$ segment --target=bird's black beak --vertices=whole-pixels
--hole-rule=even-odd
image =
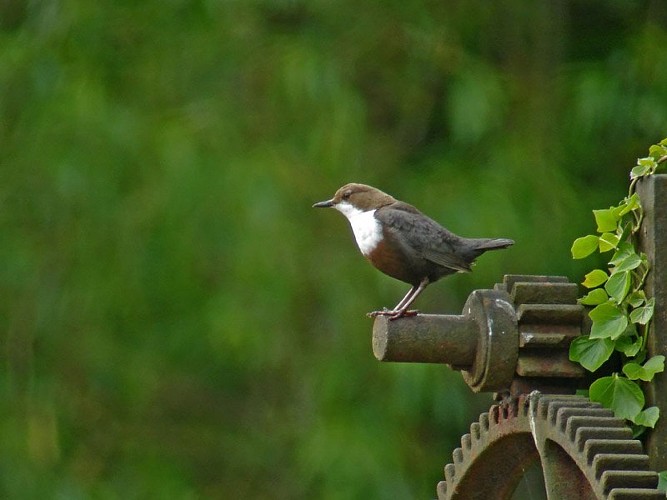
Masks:
[[[334,206],[334,204],[333,200],[328,200],[326,201],[322,201],[314,204],[313,207],[314,208],[329,208]]]

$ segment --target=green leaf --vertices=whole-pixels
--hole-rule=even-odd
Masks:
[[[664,371],[664,367],[665,357],[664,355],[655,355],[648,360],[644,365],[644,369],[658,373]]]
[[[591,339],[585,336],[581,336],[574,339],[570,345],[569,352],[569,360],[578,362],[587,370],[593,372],[597,370],[603,363],[609,359],[614,349],[614,343],[609,339]]]
[[[663,142],[667,141],[667,139],[658,144],[652,145],[649,149],[649,155],[656,161],[667,154],[667,147]]]
[[[661,355],[656,355],[645,362],[643,366],[633,362],[627,363],[623,366],[623,372],[630,380],[636,380],[651,381],[656,373],[664,372],[664,366],[665,356]]]
[[[635,251],[633,245],[627,241],[621,241],[619,244],[617,249],[609,263],[616,266],[630,255],[636,252]]]
[[[618,235],[612,233],[606,232],[601,235],[599,239],[599,248],[601,253],[607,252],[617,248],[620,239]]]
[[[573,243],[571,250],[572,255],[573,259],[581,259],[586,257],[596,251],[599,245],[599,237],[594,235],[588,235],[583,237],[577,238]]]
[[[659,159],[660,157],[664,155],[665,148],[661,146],[658,144],[649,147],[649,156],[650,156],[655,160]]]
[[[662,491],[666,491],[667,493],[667,471],[661,471],[659,474],[659,482],[657,488],[658,489]]]
[[[645,409],[638,414],[634,419],[634,423],[648,427],[653,429],[659,417],[660,412],[658,407],[653,406]]]
[[[616,272],[611,275],[605,285],[605,289],[609,295],[609,296],[613,298],[617,304],[621,303],[628,293],[631,285],[631,278],[629,270],[624,272]]]
[[[628,303],[631,307],[636,308],[642,305],[645,301],[645,294],[642,290],[638,290],[631,293],[627,298]]]
[[[626,198],[621,206],[624,208],[619,212],[619,216],[625,215],[625,214],[637,209],[640,207],[640,202],[639,195],[635,193],[631,196]]]
[[[638,164],[631,171],[631,179],[633,179],[647,175],[651,173],[658,166],[654,159],[649,157],[638,159]]]
[[[608,278],[608,274],[604,271],[599,269],[596,269],[585,275],[585,279],[582,283],[584,287],[590,288],[594,288],[599,286],[606,282]]]
[[[634,269],[638,267],[642,264],[642,260],[640,256],[633,252],[619,262],[614,269],[615,272],[619,272],[628,271]]]
[[[633,338],[626,335],[622,335],[616,340],[615,345],[615,350],[621,352],[629,357],[634,357],[638,353],[642,346],[643,342],[641,338],[637,338],[633,340]]]
[[[625,330],[628,325],[628,319],[624,312],[611,302],[607,302],[597,306],[588,313],[593,322],[590,334],[590,338],[594,339],[599,338],[609,338],[613,340],[619,337]]]
[[[615,231],[617,227],[618,217],[614,213],[613,209],[609,209],[599,210],[592,210],[597,224],[597,231],[600,233]]]
[[[630,175],[631,179],[635,179],[646,175],[650,170],[650,169],[645,166],[641,166],[639,165],[634,167],[631,171]]]
[[[609,298],[606,292],[603,288],[597,288],[592,290],[586,295],[583,298],[579,299],[579,302],[584,305],[598,305],[608,301]]]
[[[630,314],[630,321],[644,325],[648,323],[652,317],[654,312],[655,299],[651,297],[645,306],[634,309]]]
[[[614,375],[601,378],[592,383],[589,390],[590,400],[598,402],[608,408],[612,409],[617,417],[634,420],[640,412],[645,402],[644,394],[639,386],[634,382],[614,374]]]
[[[642,370],[641,364],[631,362],[627,363],[623,366],[623,372],[628,378],[632,380],[636,380],[640,378]]]
[[[632,438],[635,439],[639,439],[645,432],[647,428],[647,427],[640,425],[639,425],[632,423],[630,427],[632,431]]]

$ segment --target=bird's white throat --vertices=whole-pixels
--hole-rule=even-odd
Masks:
[[[334,207],[339,211],[349,220],[358,246],[363,255],[367,255],[371,253],[383,239],[382,227],[379,221],[374,217],[375,209],[367,211],[362,211],[351,204],[346,202],[340,202]]]

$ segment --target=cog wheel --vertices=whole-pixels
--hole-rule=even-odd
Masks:
[[[561,395],[544,395],[536,391],[528,395],[522,395],[511,403],[494,405],[475,422],[461,440],[462,446],[453,451],[453,462],[444,467],[445,479],[437,485],[438,500],[468,500],[509,499],[527,470],[535,464],[540,464],[543,471],[548,498],[555,500],[573,499],[596,500],[628,500],[665,499],[665,493],[657,489],[658,473],[649,470],[649,457],[644,453],[641,442],[632,438],[632,432],[622,419],[614,417],[611,411],[581,396]]]

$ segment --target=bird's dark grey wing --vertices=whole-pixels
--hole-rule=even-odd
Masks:
[[[376,210],[375,216],[383,225],[386,230],[400,236],[400,241],[418,256],[452,270],[465,272],[470,271],[470,264],[457,250],[461,243],[461,238],[452,233],[408,204],[401,202],[396,202]]]

